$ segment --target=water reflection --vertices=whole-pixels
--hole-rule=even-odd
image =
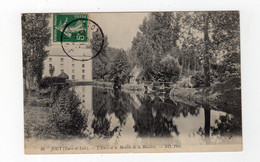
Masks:
[[[110,138],[114,137],[119,138],[123,138],[123,136],[129,136],[138,138],[149,137],[163,137],[176,138],[180,140],[185,137],[185,138],[200,137],[204,139],[213,136],[222,136],[227,134],[232,135],[241,135],[241,119],[225,112],[216,111],[205,108],[199,106],[195,107],[187,103],[178,102],[164,94],[146,94],[134,92],[126,92],[110,90],[91,86],[79,86],[74,88],[81,98],[82,102],[83,108],[88,110],[89,114],[88,125],[89,132],[93,133],[94,137],[103,138]]]

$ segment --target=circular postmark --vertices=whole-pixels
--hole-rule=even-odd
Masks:
[[[77,18],[67,23],[62,31],[60,40],[62,49],[67,56],[76,61],[88,61],[94,58],[100,54],[104,45],[104,34],[101,28],[97,23],[92,20],[85,18]]]

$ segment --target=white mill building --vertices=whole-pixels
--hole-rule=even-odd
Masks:
[[[69,80],[78,81],[88,82],[92,82],[92,60],[86,61],[77,61],[72,59],[65,54],[60,45],[56,44],[58,45],[52,45],[52,46],[48,48],[49,52],[49,56],[45,59],[44,64],[44,69],[43,73],[44,77],[50,76],[50,74],[49,70],[51,66],[55,66],[55,70],[53,76],[57,76],[64,72],[64,73],[68,75],[69,79]],[[84,52],[73,53],[72,57],[78,59],[86,59],[91,57],[91,49],[86,49],[85,47]],[[89,55],[85,55],[86,52]]]

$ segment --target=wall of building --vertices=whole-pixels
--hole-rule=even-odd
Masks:
[[[49,54],[49,55],[44,62],[44,70],[43,75],[46,76],[50,76],[49,70],[51,65],[55,67],[55,70],[53,76],[58,76],[63,71],[68,75],[70,80],[81,81],[92,81],[92,60],[86,61],[76,61],[68,57],[67,55],[63,54]],[[76,58],[81,59],[80,56],[78,57],[74,57]]]

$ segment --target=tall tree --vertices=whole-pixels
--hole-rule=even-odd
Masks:
[[[166,56],[167,52],[171,50],[172,47],[177,45],[177,41],[179,37],[180,27],[180,16],[179,14],[175,14],[168,12],[158,13],[160,12],[154,12],[149,15],[148,20],[146,17],[143,22],[140,26],[139,28],[142,33],[147,40],[147,41],[154,51],[155,51],[156,57],[161,58],[162,56]]]
[[[204,22],[204,26],[202,30],[204,34],[204,39],[203,37],[205,46],[204,57],[204,62],[203,66],[204,70],[204,86],[206,87],[210,87],[210,65],[209,58],[210,60],[209,53],[210,44],[209,35],[209,16],[206,14],[204,14],[203,17]]]
[[[196,71],[200,69],[199,66],[200,68],[201,62],[200,64],[201,59],[200,59],[202,51],[202,44],[201,40],[196,37],[191,29],[188,30],[184,32],[186,33],[182,35],[185,35],[183,36],[182,36],[180,41],[181,47],[178,58],[180,65],[182,66],[181,75],[185,75],[186,74],[190,75],[190,71]]]
[[[137,59],[138,64],[144,69],[146,79],[152,79],[154,74],[153,73],[160,67],[157,67],[161,59],[171,52],[174,47],[177,47],[177,41],[179,37],[180,27],[180,23],[181,15],[167,12],[161,13],[151,13],[148,18],[145,18],[139,28],[141,30],[137,34],[135,38],[133,39],[131,51],[132,53]]]
[[[212,60],[216,54],[221,54],[224,49],[227,53],[229,49],[234,47],[238,52],[237,48],[239,47],[239,13],[235,11],[219,12],[215,11],[209,12],[204,11],[202,12],[194,12],[191,17],[191,21],[190,26],[197,31],[202,34],[202,39],[201,49],[203,49],[203,59],[204,81],[204,87],[210,87],[211,74],[210,73],[212,64]],[[235,36],[235,41],[231,41]],[[238,35],[238,40],[237,38]]]
[[[228,77],[233,76],[241,78],[240,77],[240,33],[239,16],[239,12],[235,11],[232,11],[228,12],[221,12],[215,13],[214,17],[215,27],[213,31],[212,32],[212,41],[214,49],[213,49],[215,53],[220,53],[221,55],[220,59],[215,59],[212,65],[214,71],[217,72],[217,76],[219,81],[223,81],[227,80]]]
[[[91,46],[92,51],[93,55],[98,53],[97,52],[100,50],[102,41],[104,38],[104,44],[101,51],[97,57],[93,58],[93,78],[96,79],[100,79],[100,78],[104,79],[104,76],[108,74],[109,72],[107,68],[107,67],[109,63],[108,61],[109,59],[107,52],[108,44],[108,39],[106,35],[103,39],[101,33],[98,31],[92,33],[92,39],[90,40]]]
[[[112,65],[111,70],[111,74],[110,74],[112,78],[119,77],[117,78],[124,79],[127,75],[128,77],[128,75],[130,71],[130,66],[127,58],[126,53],[122,48],[117,55]]]
[[[49,69],[49,72],[50,74],[52,78],[55,70],[55,68],[52,64]]]
[[[44,48],[49,45],[50,40],[51,36],[50,30],[48,26],[49,22],[50,14],[23,14],[22,17],[22,32],[23,54],[23,71],[24,84],[25,92],[38,82],[41,78],[43,73],[44,64],[43,63],[48,54],[48,51]]]
[[[153,65],[153,61],[154,57],[155,56],[154,51],[152,47],[148,42],[147,38],[146,38],[139,32],[137,32],[137,34],[135,38],[133,39],[132,44],[131,51],[133,56],[136,57],[137,61],[137,65],[142,67],[142,68],[146,70],[150,69]]]

